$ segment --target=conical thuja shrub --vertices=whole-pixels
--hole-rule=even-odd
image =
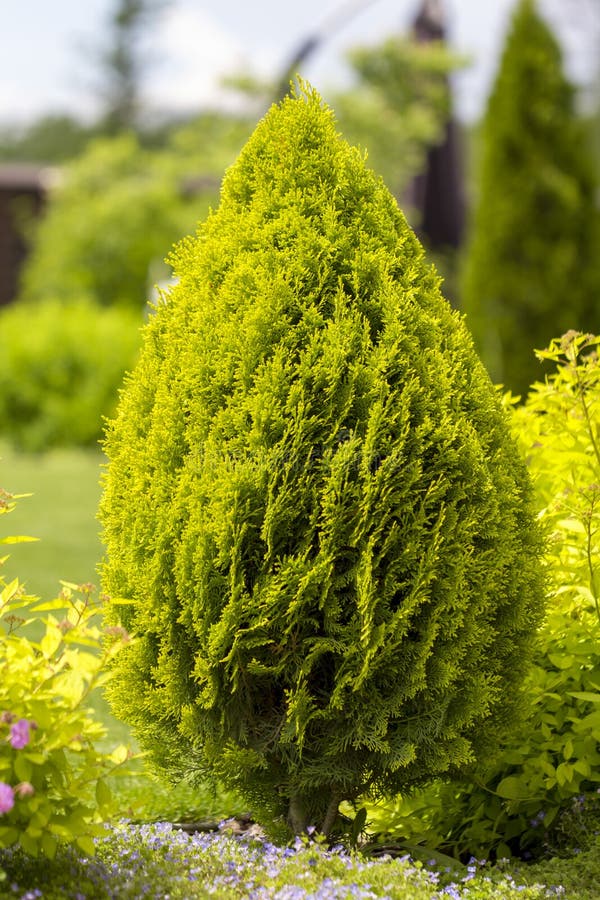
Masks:
[[[508,432],[499,402],[460,318],[440,295],[439,281],[395,202],[358,153],[338,137],[332,112],[310,91],[270,110],[223,182],[220,206],[173,255],[178,281],[148,323],[140,362],[126,384],[105,444],[109,460],[101,509],[107,553],[103,587],[123,600],[111,613],[138,637],[118,657],[112,699],[117,713],[133,724],[142,744],[171,775],[209,775],[242,792],[259,816],[285,815],[296,832],[311,822],[328,831],[341,799],[404,790],[440,775],[456,774],[494,743],[514,719],[519,687],[541,606],[538,535],[531,511],[528,478]]]

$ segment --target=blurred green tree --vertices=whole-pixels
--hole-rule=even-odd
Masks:
[[[11,161],[45,163],[62,163],[79,155],[95,132],[94,126],[87,126],[72,116],[65,114],[48,114],[34,120],[26,125],[6,124],[0,129],[0,162]]]
[[[461,60],[440,42],[419,44],[408,38],[392,37],[380,44],[354,48],[347,57],[358,79],[352,89],[336,96],[334,102],[343,132],[349,141],[367,149],[368,165],[382,176],[388,188],[399,201],[404,200],[408,185],[413,177],[422,170],[428,148],[441,141],[450,109],[447,75],[461,64]]]
[[[533,347],[546,347],[553,335],[572,329],[597,332],[600,327],[600,221],[597,203],[597,174],[585,125],[576,113],[574,91],[563,72],[561,52],[553,33],[537,12],[534,0],[522,0],[516,8],[483,125],[478,195],[462,279],[462,300],[476,343],[493,379],[522,395],[543,372],[533,353]]]
[[[167,147],[158,151],[141,147],[138,137],[131,133],[93,141],[81,156],[64,169],[62,182],[51,193],[46,214],[37,227],[31,254],[23,270],[20,294],[22,299],[33,301],[53,299],[73,300],[86,297],[103,306],[115,305],[140,309],[152,293],[154,283],[170,278],[171,269],[163,262],[174,243],[191,230],[217,198],[221,173],[235,158],[252,126],[248,122],[215,114],[205,114],[173,132]]]
[[[64,172],[63,182],[52,193],[47,213],[37,228],[33,250],[25,266],[22,277],[21,298],[29,300],[56,298],[71,300],[86,296],[102,305],[116,305],[140,308],[148,297],[148,272],[153,260],[161,261],[172,244],[194,223],[197,210],[190,209],[190,202],[179,189],[178,180],[160,155],[143,150],[132,134],[93,142],[85,153]]]

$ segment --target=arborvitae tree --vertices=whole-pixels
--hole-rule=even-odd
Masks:
[[[511,439],[498,398],[459,315],[441,298],[439,281],[395,201],[358,152],[338,137],[332,112],[310,91],[271,109],[225,177],[219,207],[174,254],[178,281],[147,324],[140,362],[127,381],[105,445],[109,460],[101,509],[107,553],[102,582],[111,596],[129,602],[113,605],[111,615],[137,636],[118,660],[112,699],[117,713],[133,724],[142,744],[171,775],[211,776],[242,792],[262,821],[283,813],[296,832],[313,822],[328,833],[342,799],[399,792],[442,774],[456,773],[495,743],[515,718],[518,694],[542,603],[538,532],[531,512],[528,476]]]
[[[532,351],[546,347],[554,336],[570,329],[597,331],[600,327],[600,232],[595,168],[584,126],[574,109],[574,92],[563,73],[560,49],[551,31],[537,13],[534,0],[521,0],[516,9],[483,125],[478,195],[464,273],[462,297],[468,324],[493,379],[520,393],[526,393],[530,384],[544,375]]]

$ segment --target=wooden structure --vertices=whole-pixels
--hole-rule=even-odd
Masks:
[[[34,221],[42,213],[48,188],[55,179],[55,170],[30,164],[0,164],[0,306],[5,305],[13,300],[17,294],[20,270],[28,252],[28,233]]]

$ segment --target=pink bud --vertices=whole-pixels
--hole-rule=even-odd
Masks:
[[[14,790],[14,793],[20,798],[31,796],[36,792],[33,786],[30,782],[25,781],[18,784]]]

